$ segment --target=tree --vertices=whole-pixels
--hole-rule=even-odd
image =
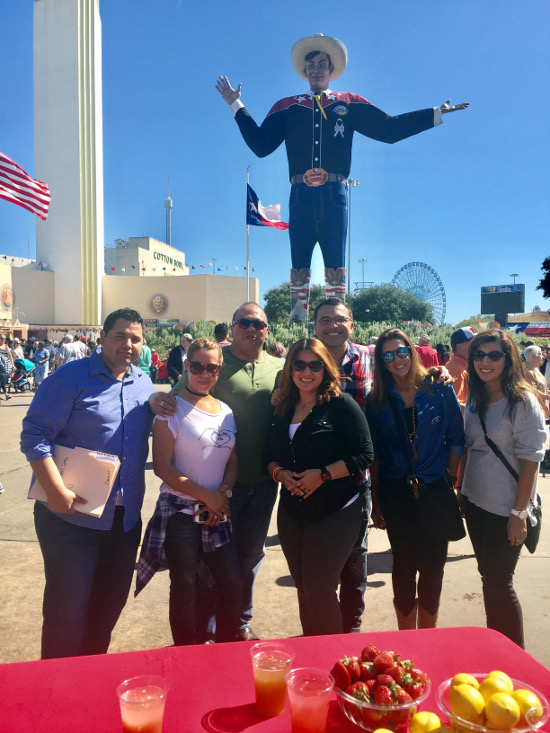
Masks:
[[[539,284],[536,289],[543,291],[543,298],[550,298],[550,255],[542,262],[541,270],[545,273],[544,277],[540,280]]]
[[[353,310],[354,320],[361,322],[379,322],[384,321],[394,323],[412,320],[433,322],[433,307],[428,303],[419,299],[409,291],[404,291],[390,284],[384,284],[366,289],[352,296],[350,304]]]
[[[269,323],[280,323],[288,321],[290,310],[290,287],[288,282],[284,282],[280,286],[272,288],[265,292],[264,297],[265,304],[264,309]],[[310,313],[312,314],[318,303],[325,299],[325,291],[323,286],[319,285],[312,285],[311,288],[309,305]]]

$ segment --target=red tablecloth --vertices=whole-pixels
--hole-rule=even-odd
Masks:
[[[290,731],[290,717],[288,709],[279,718],[264,719],[255,712],[254,689],[249,651],[252,643],[241,643],[158,649],[147,651],[0,665],[0,732],[5,733],[64,733],[104,732],[121,730],[120,715],[114,688],[124,679],[141,674],[156,674],[164,677],[171,683],[165,711],[164,733],[184,733],[206,731],[213,733],[234,733],[251,729],[255,731]],[[459,672],[479,673],[499,669],[533,686],[550,698],[550,672],[532,657],[497,632],[481,628],[465,628],[371,633],[288,639],[288,643],[297,651],[294,666],[317,666],[329,671],[334,661],[345,655],[358,656],[367,642],[410,658],[429,675],[433,686],[430,695],[420,708],[437,712],[436,691],[441,682]],[[359,732],[358,728],[344,719],[335,699],[331,702],[328,731]]]

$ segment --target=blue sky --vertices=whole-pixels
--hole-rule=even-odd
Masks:
[[[453,323],[480,311],[480,286],[509,283],[513,271],[526,286],[526,308],[550,306],[537,288],[542,260],[550,254],[549,147],[550,5],[546,0],[417,0],[335,0],[221,3],[210,0],[102,0],[105,205],[105,242],[110,246],[114,237],[149,236],[164,240],[167,173],[170,168],[172,200],[172,244],[185,252],[187,264],[198,266],[216,257],[218,266],[231,273],[245,264],[245,202],[246,166],[251,165],[251,184],[264,204],[282,203],[282,218],[286,218],[289,187],[284,147],[260,161],[246,148],[228,108],[213,87],[219,74],[227,74],[233,85],[243,82],[242,99],[259,124],[277,99],[303,91],[308,85],[296,75],[290,61],[290,48],[298,38],[320,32],[340,38],[348,47],[349,61],[345,74],[330,86],[335,90],[359,93],[391,115],[437,105],[449,98],[454,102],[470,101],[470,109],[444,117],[444,125],[392,146],[355,136],[351,176],[361,183],[352,193],[352,282],[362,279],[359,259],[366,258],[365,281],[389,282],[402,264],[423,261],[439,274],[447,295],[447,321]],[[32,65],[32,0],[3,3],[0,54],[0,149],[33,174],[34,169]],[[262,292],[288,279],[290,259],[287,233],[251,227],[251,260]],[[35,223],[33,215],[0,199],[0,254],[35,256]],[[314,279],[322,279],[320,257],[315,258]]]

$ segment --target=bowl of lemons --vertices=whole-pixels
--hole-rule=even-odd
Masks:
[[[451,728],[458,733],[510,733],[529,733],[542,727],[549,718],[550,712],[547,700],[539,691],[527,684],[509,677],[505,672],[495,671],[486,674],[474,674],[460,673],[442,683],[438,690],[438,704],[443,713],[447,716]]]

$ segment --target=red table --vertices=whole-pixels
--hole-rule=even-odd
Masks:
[[[251,733],[267,731],[290,732],[290,717],[288,709],[279,718],[265,719],[255,712],[254,689],[249,650],[253,643],[241,643],[158,649],[138,652],[0,665],[0,731],[7,733],[83,733],[121,730],[120,715],[114,688],[124,679],[145,673],[161,675],[170,682],[163,733],[234,733],[251,729]],[[430,696],[419,708],[437,712],[436,691],[441,682],[459,672],[479,673],[499,669],[533,686],[550,698],[550,671],[502,635],[487,629],[467,627],[429,630],[371,633],[288,639],[288,643],[296,649],[295,667],[316,666],[329,671],[334,661],[345,655],[357,656],[368,642],[410,658],[429,674],[432,684]],[[328,730],[357,733],[360,729],[348,722],[340,712],[335,699],[331,702]]]

